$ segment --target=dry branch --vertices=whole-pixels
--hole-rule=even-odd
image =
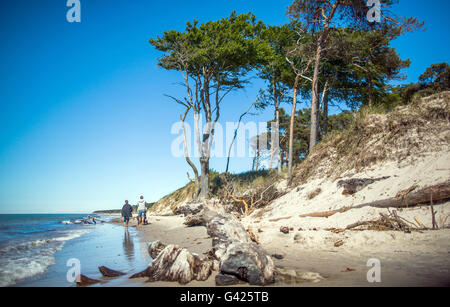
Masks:
[[[281,217],[283,218],[270,219],[269,222],[277,222],[283,220],[291,219],[293,217]]]
[[[349,207],[344,207],[344,208],[337,210],[321,212],[307,214],[301,215],[299,216],[303,218],[306,217],[322,217],[327,218],[334,215],[338,213],[343,213],[353,208]]]
[[[412,206],[416,206],[422,204],[426,204],[430,202],[431,196],[434,201],[439,202],[450,200],[450,181],[445,183],[439,184],[434,186],[428,187],[414,193],[410,193],[409,195],[405,195],[403,199],[401,198],[392,198],[359,205],[352,207],[354,209],[366,207],[387,208],[399,208]]]

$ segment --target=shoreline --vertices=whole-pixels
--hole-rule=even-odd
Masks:
[[[415,286],[450,286],[449,272],[450,264],[450,250],[433,248],[436,244],[435,239],[444,240],[450,236],[450,230],[440,230],[414,234],[415,239],[421,238],[414,250],[403,244],[404,240],[408,240],[408,235],[397,232],[382,232],[387,236],[398,236],[396,241],[388,244],[383,248],[375,246],[363,251],[350,247],[324,249],[320,248],[305,248],[289,240],[289,236],[280,236],[276,242],[261,242],[261,246],[270,254],[281,254],[285,257],[281,260],[272,258],[277,267],[305,273],[317,273],[325,279],[300,282],[278,282],[268,287],[339,287],[354,286],[358,287]],[[201,255],[212,248],[212,239],[207,235],[206,227],[188,227],[183,225],[184,217],[178,216],[149,216],[149,225],[136,228],[138,237],[143,242],[148,243],[158,240],[165,244],[175,244]],[[159,282],[147,283],[145,278],[125,281],[121,286],[164,287],[216,287],[215,278],[218,272],[213,272],[210,278],[203,282],[194,281],[186,285],[181,285],[176,282]],[[380,283],[368,283],[367,274],[371,268],[368,264],[369,259],[380,259],[382,279]],[[368,237],[380,235],[379,231],[374,233],[364,232]],[[132,220],[129,227],[136,227],[136,220]],[[361,235],[359,231],[348,235]],[[121,223],[117,219],[114,223]]]
[[[139,226],[138,228],[135,216],[130,220],[129,227],[136,229],[138,238],[141,242],[148,244],[157,240],[165,244],[174,244],[187,249],[191,252],[201,255],[212,248],[212,240],[208,235],[205,227],[188,227],[184,225],[184,217],[176,216],[148,216],[149,225]],[[166,282],[160,281],[158,282],[146,283],[147,278],[140,278],[124,281],[121,286],[157,287],[215,287],[215,277],[218,272],[213,272],[207,281],[193,281],[186,285],[182,285],[177,282]],[[114,219],[111,223],[123,225],[122,219]]]

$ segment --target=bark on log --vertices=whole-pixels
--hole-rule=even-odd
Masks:
[[[166,245],[165,245],[159,241],[156,241],[151,243],[148,249],[149,255],[153,258],[151,259],[156,259],[159,255],[166,247]]]
[[[185,220],[184,225],[191,227],[204,226],[205,224],[205,222],[201,213],[200,214],[192,215],[187,216]]]
[[[274,283],[275,279],[275,269],[273,261],[269,255],[259,246],[251,241],[245,229],[239,221],[229,214],[219,214],[210,221],[207,225],[208,234],[213,238],[213,254],[220,263],[220,272],[223,274],[236,276],[241,280],[245,281],[253,285],[266,285]]]
[[[99,269],[100,273],[105,277],[117,277],[122,276],[127,274],[119,271],[116,271],[108,268],[104,266],[100,266]]]
[[[191,203],[186,203],[181,205],[177,207],[173,210],[174,214],[179,215],[185,215],[183,216],[194,215],[199,213],[203,210],[204,206],[204,203],[202,202],[189,202]]]
[[[241,284],[242,282],[239,278],[233,275],[218,274],[215,278],[216,284],[218,286],[229,286]]]

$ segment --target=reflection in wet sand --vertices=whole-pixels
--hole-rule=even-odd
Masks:
[[[126,229],[124,233],[124,237],[123,244],[124,252],[129,262],[132,263],[134,260],[134,247],[133,238],[131,237],[128,229]]]

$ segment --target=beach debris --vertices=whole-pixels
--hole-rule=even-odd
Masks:
[[[273,254],[272,257],[273,258],[280,260],[284,259],[284,256],[279,254]]]
[[[426,229],[426,227],[423,223],[418,217],[414,217],[414,219],[419,226],[420,228],[425,229]]]
[[[275,279],[275,267],[272,259],[260,246],[252,242],[246,230],[238,220],[230,214],[219,214],[206,224],[208,233],[213,239],[213,249],[212,254],[220,263],[220,272],[223,274],[233,275],[247,282],[251,285],[258,285],[262,286],[274,283]]]
[[[405,195],[404,199],[395,198],[391,198],[372,202],[358,205],[351,207],[346,207],[336,210],[299,215],[303,218],[308,217],[323,217],[327,218],[338,213],[344,213],[352,209],[358,209],[366,207],[383,208],[401,208],[414,206],[422,204],[429,204],[431,198],[431,207],[433,201],[440,202],[450,200],[450,180],[448,182],[425,188],[416,192]],[[347,226],[347,230],[355,227],[362,226],[361,222],[360,222]],[[434,211],[432,208],[432,214]],[[432,216],[434,217],[435,212]]]
[[[344,242],[342,240],[338,240],[340,241],[335,242],[334,246],[337,247],[342,247],[340,246],[344,245]]]
[[[357,222],[347,226],[346,230],[354,229],[363,226],[367,227],[358,230],[366,230],[385,231],[389,230],[398,231],[402,231],[406,233],[411,233],[411,229],[412,230],[420,231],[418,230],[424,230],[421,225],[417,226],[411,222],[403,218],[398,215],[397,211],[393,210],[391,213],[389,210],[389,215],[380,213],[380,219],[373,221],[363,221]]]
[[[247,232],[251,240],[252,241],[256,243],[257,244],[259,244],[259,239],[254,230],[250,225],[247,230]]]
[[[77,276],[77,286],[82,287],[90,286],[95,284],[102,283],[102,281],[94,279],[92,279],[84,275],[80,274],[81,275]]]
[[[332,228],[328,228],[324,230],[329,231],[336,234],[342,233],[346,231],[346,229],[340,229]]]
[[[405,195],[404,199],[395,198],[391,198],[358,205],[351,208],[356,209],[365,207],[386,208],[402,208],[416,206],[422,204],[426,204],[430,203],[430,199],[436,202],[441,202],[445,201],[450,200],[450,181],[447,182],[428,187],[420,190],[416,192]]]
[[[352,179],[342,180],[338,181],[337,186],[340,188],[344,188],[343,195],[351,195],[355,194],[363,189],[369,185],[374,183],[377,181],[385,180],[391,178],[388,176],[384,177],[375,179]]]
[[[204,226],[205,224],[205,222],[202,214],[198,213],[200,214],[192,215],[188,215],[185,220],[184,225],[188,226],[189,227]]]
[[[174,282],[178,282],[183,285],[187,284],[193,280],[204,281],[208,279],[212,272],[213,262],[196,254],[190,253],[186,248],[181,248],[177,245],[169,245],[164,248],[149,266],[147,269],[130,277],[132,279],[146,277],[148,278],[147,282],[165,281]]]
[[[99,269],[100,273],[105,277],[117,277],[122,276],[127,274],[119,271],[116,271],[108,268],[104,266],[100,266]]]
[[[283,220],[287,220],[292,218],[292,216],[288,216],[290,217],[283,217],[274,219],[270,219],[269,222],[277,222]]]
[[[228,286],[237,285],[243,283],[245,283],[237,277],[233,275],[222,274],[218,274],[217,276],[216,274],[215,281],[217,286]]]
[[[438,224],[437,226],[435,215],[437,212],[434,211],[433,204],[433,193],[431,193],[430,198],[430,205],[432,220],[432,229],[434,230],[439,229]]]
[[[308,217],[327,218],[334,215],[338,213],[343,213],[351,209],[351,207],[344,207],[344,208],[337,210],[327,211],[323,212],[319,212],[307,214],[300,215],[301,219],[302,218]]]
[[[317,283],[326,279],[318,273],[314,272],[303,272],[292,269],[282,268],[276,267],[276,282],[282,284],[293,285],[308,282]]]
[[[286,226],[281,226],[280,228],[280,232],[281,232],[285,234],[289,234],[290,232],[290,228]]]
[[[262,286],[274,283],[274,268],[273,260],[259,246],[254,243],[233,242],[227,249],[225,254],[221,259],[221,273],[228,274],[236,276],[252,285],[257,285]]]
[[[357,271],[355,269],[349,268],[344,269],[346,270],[340,271],[343,273],[352,272]]]
[[[204,202],[188,202],[183,204],[182,204],[175,208],[173,211],[175,215],[185,215],[183,216],[194,215],[199,213],[203,210],[204,206]]]
[[[189,227],[204,226],[206,226],[206,223],[211,220],[211,219],[217,215],[217,213],[206,206],[204,206],[202,210],[198,213],[191,215],[186,216],[184,224]]]
[[[311,200],[318,196],[318,195],[322,193],[322,189],[320,188],[318,188],[312,192],[307,196],[308,200]]]
[[[148,250],[149,254],[152,258],[152,259],[156,259],[159,255],[166,247],[166,245],[165,245],[158,240],[154,242],[152,242],[149,246]]]

